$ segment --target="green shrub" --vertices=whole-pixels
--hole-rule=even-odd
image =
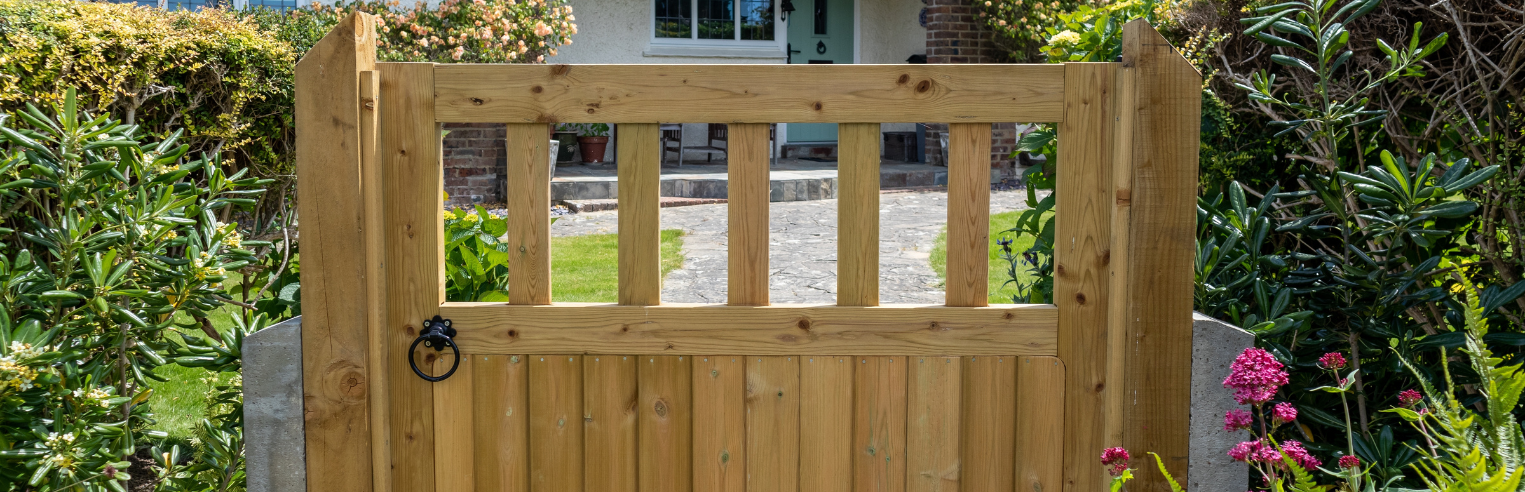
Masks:
[[[217,157],[189,158],[190,147],[171,138],[144,144],[136,128],[81,109],[71,88],[50,115],[30,105],[13,120],[0,118],[0,285],[0,340],[4,346],[0,373],[0,491],[19,487],[31,490],[120,489],[128,477],[126,460],[144,440],[164,437],[152,429],[154,400],[147,386],[155,367],[172,362],[192,365],[202,361],[196,345],[180,350],[174,343],[177,334],[202,333],[215,340],[231,340],[200,321],[226,301],[226,275],[257,259],[249,248],[265,244],[245,240],[234,224],[220,222],[218,214],[252,206],[265,181],[244,177],[246,170],[228,176]],[[237,347],[225,344],[213,363],[236,363]]]

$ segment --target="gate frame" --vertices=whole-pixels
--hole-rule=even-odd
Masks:
[[[1187,481],[1192,290],[1201,76],[1150,25],[1138,19],[1125,25],[1122,62],[1062,64],[1062,109],[1008,112],[1006,120],[1057,121],[1067,165],[1059,169],[1056,226],[1054,306],[984,305],[988,252],[988,122],[950,124],[948,307],[877,307],[878,182],[877,123],[842,123],[839,238],[839,290],[838,307],[768,307],[767,297],[767,149],[749,149],[747,135],[766,137],[766,124],[735,124],[738,157],[729,170],[736,193],[731,202],[730,308],[698,307],[710,315],[751,319],[815,319],[820,331],[833,313],[882,313],[885,320],[922,315],[953,335],[915,335],[944,344],[920,348],[926,354],[990,343],[1027,343],[1032,355],[1057,355],[1065,364],[1063,491],[1095,491],[1105,486],[1096,456],[1109,445],[1158,452],[1178,481]],[[657,168],[638,164],[620,167],[620,283],[619,306],[527,307],[549,303],[549,190],[547,138],[532,131],[509,130],[509,148],[532,148],[530,155],[509,155],[509,168],[531,178],[510,182],[510,245],[521,246],[510,276],[512,306],[444,303],[440,124],[436,114],[468,123],[478,114],[436,88],[436,69],[459,75],[471,70],[521,70],[481,66],[375,62],[374,16],[358,13],[343,20],[302,58],[296,69],[296,146],[304,294],[303,369],[308,490],[317,491],[432,491],[435,485],[433,386],[413,376],[404,357],[423,320],[440,313],[488,320],[539,313],[529,324],[549,322],[571,308],[619,317],[617,310],[659,304],[660,276],[652,261],[657,256]],[[1057,71],[1054,65],[934,65],[916,69],[934,74],[984,70]],[[1040,330],[980,330],[990,312],[1026,323],[1056,323],[1047,341]],[[1169,490],[1160,473],[1143,465],[1130,490]],[[894,328],[885,321],[857,328],[860,337]],[[646,144],[634,139],[619,150],[634,157]],[[645,65],[628,69],[655,71],[705,67]],[[630,137],[655,131],[655,124],[636,124]],[[556,76],[576,67],[538,65]],[[874,66],[848,65],[829,70],[876,70]],[[773,117],[810,116],[808,108],[786,115]],[[1026,78],[1007,82],[1025,91]],[[810,351],[790,345],[777,353]],[[759,328],[788,325],[764,320]]]

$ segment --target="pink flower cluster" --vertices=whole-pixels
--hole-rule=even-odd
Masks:
[[[1344,455],[1338,461],[1339,467],[1343,469],[1349,469],[1361,467],[1361,461],[1357,456],[1351,455]]]
[[[1281,424],[1289,423],[1296,420],[1298,413],[1297,409],[1291,404],[1286,402],[1276,404],[1273,408],[1273,419],[1276,423]]]
[[[1400,393],[1398,397],[1401,406],[1405,408],[1411,407],[1423,399],[1423,396],[1418,392],[1412,389],[1408,389]]]
[[[1241,409],[1230,410],[1225,416],[1224,427],[1224,431],[1236,431],[1250,428],[1252,424],[1252,416],[1248,411]]]
[[[1323,463],[1308,452],[1299,441],[1291,440],[1281,443],[1281,451],[1264,439],[1260,440],[1241,442],[1233,447],[1227,454],[1234,460],[1248,463],[1261,463],[1276,466],[1281,465],[1283,454],[1304,469],[1314,469]]]
[[[1335,352],[1329,352],[1320,357],[1319,362],[1320,366],[1330,370],[1338,370],[1344,368],[1347,361],[1341,353]]]
[[[1231,374],[1224,380],[1223,385],[1234,390],[1234,398],[1238,403],[1259,405],[1271,400],[1279,387],[1288,383],[1288,375],[1283,364],[1278,361],[1268,352],[1262,349],[1252,347],[1244,351],[1231,365]]]
[[[1127,469],[1130,456],[1127,450],[1121,447],[1111,447],[1104,450],[1101,456],[1101,463],[1108,468],[1108,473],[1114,477],[1118,477]]]

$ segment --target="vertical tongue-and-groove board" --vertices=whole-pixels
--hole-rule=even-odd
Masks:
[[[607,492],[663,491],[808,492],[887,491],[926,492],[1060,490],[1063,442],[1064,366],[1056,357],[830,356],[652,356],[596,355],[464,356],[456,375],[437,384],[434,405],[439,446],[434,455],[438,490],[462,491]],[[433,373],[444,374],[452,357],[434,361]]]

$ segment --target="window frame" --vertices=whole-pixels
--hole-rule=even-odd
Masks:
[[[654,0],[647,0],[648,13],[647,18],[650,46],[673,46],[729,48],[775,49],[781,52],[787,31],[784,20],[780,20],[781,0],[771,0],[774,21],[773,40],[741,40],[741,0],[733,0],[733,22],[737,25],[732,39],[698,39],[699,7],[700,0],[689,0],[692,16],[690,20],[690,38],[656,37],[656,8]]]

